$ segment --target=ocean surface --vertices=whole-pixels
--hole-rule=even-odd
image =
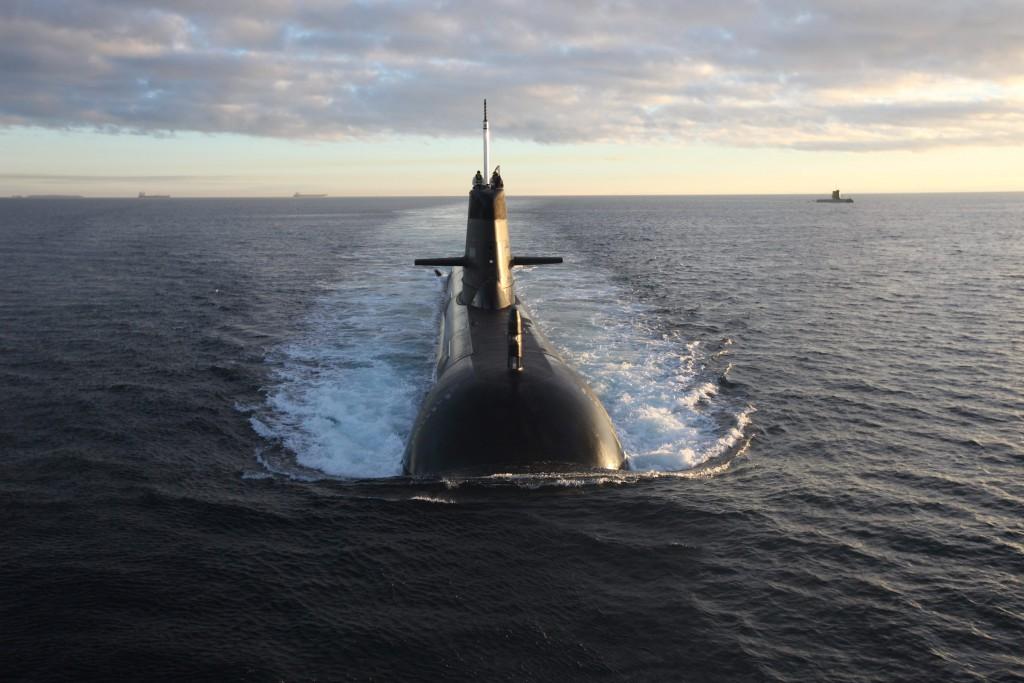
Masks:
[[[11,681],[150,680],[1024,681],[1024,194],[857,196],[853,205],[820,205],[808,197],[518,198],[510,181],[508,206],[514,253],[564,255],[566,264],[517,270],[517,288],[548,337],[592,384],[611,414],[629,457],[630,471],[415,481],[401,477],[401,451],[432,372],[442,280],[412,259],[462,253],[466,199],[168,200],[0,200],[0,680]]]

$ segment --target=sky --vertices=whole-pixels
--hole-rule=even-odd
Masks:
[[[94,196],[132,196],[141,191],[187,196],[286,196],[298,191],[360,196],[464,194],[481,163],[481,100],[488,98],[495,163],[500,163],[508,192],[522,194],[826,194],[838,186],[847,194],[883,192],[1024,191],[1024,0],[678,0],[671,2],[446,2],[309,0],[0,0],[0,195],[66,193]]]

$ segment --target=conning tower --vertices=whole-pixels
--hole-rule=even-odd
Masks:
[[[511,253],[504,188],[499,166],[494,169],[489,182],[485,182],[480,170],[476,173],[470,193],[465,248],[462,257],[415,259],[415,265],[444,266],[462,266],[462,285],[461,303],[478,308],[497,310],[504,309],[514,304],[512,267],[517,266],[563,263],[563,258],[538,256],[514,257]],[[490,138],[485,99],[483,126],[485,173],[490,159]]]

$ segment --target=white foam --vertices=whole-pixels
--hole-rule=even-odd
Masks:
[[[708,401],[718,393],[718,388],[716,384],[711,382],[705,382],[677,399],[679,403],[692,409],[697,407],[700,403]]]
[[[411,497],[410,500],[435,504],[440,504],[453,505],[458,503],[454,499],[437,496],[432,496],[423,494],[421,495],[416,495]]]
[[[410,261],[423,250],[445,252],[418,233],[414,241],[409,234],[423,232],[433,222],[449,223],[453,207],[409,212],[389,227],[379,250],[369,250],[342,283],[321,285],[322,293],[312,306],[295,338],[268,354],[273,380],[264,403],[249,420],[255,432],[277,445],[295,462],[279,462],[281,455],[263,454],[269,468],[295,476],[297,467],[344,478],[373,478],[400,475],[402,452],[420,400],[429,383],[436,341],[441,281],[430,270],[413,268]]]
[[[713,403],[719,392],[718,384],[708,378],[706,355],[701,342],[659,332],[657,314],[594,269],[578,267],[559,271],[537,269],[517,274],[518,290],[548,337],[586,378],[604,403],[619,433],[631,469],[637,471],[677,471],[691,469],[726,453],[741,440],[748,413],[736,415],[737,427],[722,431],[721,419],[735,409]]]

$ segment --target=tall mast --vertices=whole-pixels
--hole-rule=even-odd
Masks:
[[[483,176],[485,184],[489,183],[490,169],[490,142],[489,125],[487,115],[487,104],[485,98],[484,103],[484,114],[482,127],[483,131],[483,149],[484,153],[483,168]]]

